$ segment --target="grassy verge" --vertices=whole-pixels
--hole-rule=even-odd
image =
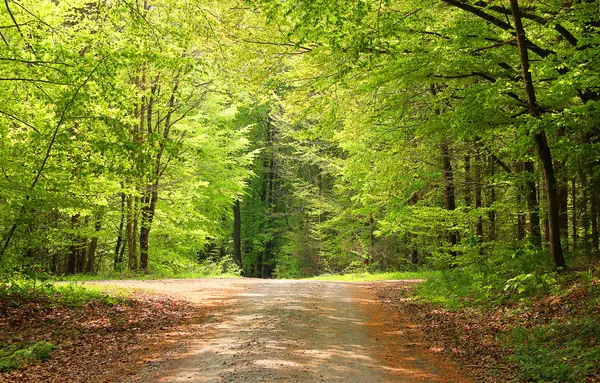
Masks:
[[[487,274],[478,269],[461,268],[450,270],[434,275],[416,289],[414,299],[428,311],[421,319],[430,324],[432,339],[444,339],[449,350],[458,350],[454,355],[459,359],[466,355],[470,357],[465,364],[471,366],[478,364],[478,360],[484,360],[487,352],[490,359],[497,360],[499,355],[506,360],[504,365],[489,373],[497,376],[503,369],[515,371],[515,376],[500,381],[560,383],[600,382],[600,274],[596,259],[586,258],[587,263],[584,269],[575,267],[567,271],[556,273],[547,271],[522,273],[511,276],[494,273]],[[486,351],[481,345],[491,346]],[[485,363],[477,368],[486,369]],[[470,356],[471,349],[476,351]]]
[[[191,279],[214,278],[240,278],[239,273],[197,273],[190,273],[190,272],[174,274],[168,273],[150,273],[152,274],[124,272],[120,273],[114,272],[89,275],[87,274],[80,274],[68,276],[58,276],[51,278],[55,281],[80,282],[102,280],[148,280],[171,279]]]
[[[355,282],[381,281],[388,280],[425,280],[440,273],[437,271],[400,271],[396,272],[383,272],[375,273],[365,272],[342,274],[325,274],[314,277],[306,278],[309,280],[332,281]]]

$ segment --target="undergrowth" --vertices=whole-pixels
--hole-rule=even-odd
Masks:
[[[434,274],[418,287],[418,299],[425,302],[435,303],[450,311],[479,310],[483,319],[486,312],[495,312],[500,318],[496,341],[510,352],[509,359],[518,370],[520,382],[555,383],[561,382],[568,383],[600,381],[600,274],[599,261],[596,257],[579,255],[569,257],[569,270],[553,270],[548,253],[526,246],[519,249],[500,249],[487,256],[477,254],[463,257],[456,265]]]
[[[46,341],[40,341],[30,345],[16,344],[11,344],[0,348],[0,373],[8,372],[12,370],[17,369],[27,364],[45,360],[50,357],[52,350],[56,348],[56,346]]]
[[[363,272],[344,274],[325,274],[314,277],[306,278],[312,280],[330,281],[359,282],[393,280],[424,280],[440,273],[438,272],[425,270],[423,271],[408,271],[386,272],[373,273],[367,272]]]

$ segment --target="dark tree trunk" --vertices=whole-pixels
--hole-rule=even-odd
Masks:
[[[120,220],[115,250],[114,257],[114,271],[122,271],[122,264],[123,260],[122,255],[122,247],[124,250],[123,237],[123,233],[126,215],[125,205],[126,201],[126,197],[125,193],[120,193],[121,197],[120,212],[121,210]]]
[[[68,254],[66,273],[69,274],[75,274],[77,265],[78,255],[78,247],[79,239],[74,234],[71,239],[71,244],[69,250],[69,256]],[[79,219],[79,214],[71,216],[71,228],[74,229],[77,227]]]
[[[488,215],[489,222],[490,226],[490,231],[489,235],[490,241],[496,240],[496,213],[493,206],[496,200],[496,191],[494,186],[492,182],[489,187]],[[490,156],[489,163],[489,172],[492,177],[496,176],[495,175],[495,163],[494,159]]]
[[[564,268],[566,267],[560,239],[558,198],[557,193],[557,187],[551,153],[545,132],[541,131],[534,136],[539,158],[542,164],[542,166],[547,193],[549,240],[550,251],[554,264],[555,268]],[[524,84],[530,113],[534,118],[538,118],[540,114],[536,99],[535,92],[531,75],[526,36],[522,23],[518,0],[510,0],[511,9],[514,21],[517,42],[519,53]]]
[[[140,245],[140,267],[144,272],[148,272],[148,262],[149,240],[149,236],[158,199],[158,182],[153,185],[148,187],[146,191],[146,199],[141,212],[142,216],[139,241]]]
[[[477,145],[477,152],[475,168],[475,208],[479,210],[483,207],[482,200],[482,160],[480,150],[480,145]],[[481,242],[483,239],[484,232],[483,227],[483,217],[479,214],[478,214],[476,226],[476,234]]]
[[[582,248],[587,251],[590,249],[589,222],[588,206],[589,196],[589,191],[586,172],[582,169],[580,169],[581,188],[582,192],[582,198],[580,202],[581,209],[580,207],[582,224],[583,234],[582,233],[583,244]]]
[[[592,184],[592,190],[596,192],[590,193],[590,207],[591,229],[591,233],[592,251],[598,251],[599,245],[598,219],[598,192],[599,182],[593,177]]]
[[[101,230],[102,217],[102,213],[97,213],[95,218],[95,222],[94,227],[96,234],[91,240],[87,251],[88,253],[87,257],[86,272],[90,274],[95,271],[96,255],[97,248],[98,244],[98,235]]]
[[[578,231],[577,226],[578,222],[577,217],[578,219],[577,210],[578,206],[577,205],[577,197],[576,180],[574,176],[571,181],[571,185],[572,215],[572,249],[575,250],[578,248]]]
[[[239,266],[243,265],[242,264],[241,243],[241,212],[240,201],[241,200],[237,199],[233,207],[234,218],[233,233],[233,254],[235,263]]]
[[[525,238],[525,234],[526,218],[522,208],[523,202],[523,187],[519,183],[519,187],[517,193],[517,206],[518,210],[517,217],[517,239],[521,241]],[[523,165],[520,161],[516,166],[516,172],[520,174],[523,172]]]
[[[440,145],[440,149],[442,160],[442,167],[445,184],[445,204],[446,210],[452,211],[456,209],[455,200],[455,192],[453,172],[450,157],[450,153],[448,145],[444,140]],[[448,240],[451,246],[450,254],[455,257],[457,252],[454,249],[457,243],[457,235],[455,231],[451,230],[448,235]]]
[[[524,168],[528,177],[526,181],[527,197],[527,206],[529,214],[529,230],[531,242],[537,246],[541,245],[541,235],[540,218],[538,196],[536,184],[534,177],[534,164],[529,161],[524,163]]]
[[[128,261],[129,269],[133,271],[138,269],[137,261],[136,246],[134,227],[134,221],[135,217],[133,195],[129,194],[127,201],[127,222],[126,233],[127,239],[128,257]]]

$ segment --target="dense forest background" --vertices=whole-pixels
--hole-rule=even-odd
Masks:
[[[444,0],[438,2],[377,0],[261,1],[55,1],[6,0],[0,18],[0,271],[59,275],[80,273],[151,272],[166,275],[198,272],[214,266],[256,277],[298,277],[359,270],[408,270],[424,265],[433,268],[472,268],[470,276],[484,288],[493,279],[507,281],[534,275],[541,284],[551,271],[568,267],[576,255],[594,256],[599,251],[600,123],[600,8],[597,1],[503,2]]]

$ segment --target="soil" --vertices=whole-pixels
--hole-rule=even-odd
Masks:
[[[239,279],[203,280],[113,281],[94,282],[90,283],[142,289],[180,299],[199,307],[204,314],[198,321],[194,331],[184,330],[177,343],[167,352],[156,352],[119,379],[122,383],[187,382],[296,382],[400,382],[469,382],[442,353],[426,341],[421,329],[410,314],[397,309],[378,294],[384,288],[397,288],[414,283],[409,281],[346,283],[306,281]]]

